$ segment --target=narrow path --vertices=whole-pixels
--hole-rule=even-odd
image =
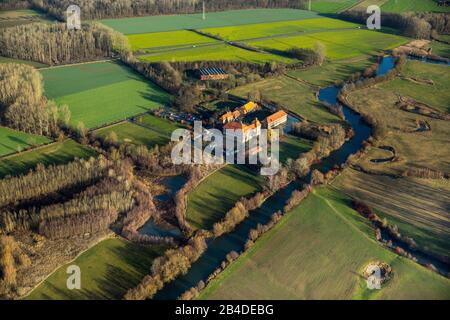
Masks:
[[[190,31],[205,37],[208,37],[217,41],[213,43],[199,44],[187,44],[182,47],[178,46],[174,47],[174,46],[151,48],[143,48],[142,50],[150,49],[158,51],[145,53],[135,53],[135,56],[150,56],[162,54],[164,53],[175,52],[190,50],[200,48],[219,46],[220,45],[225,44],[239,48],[244,50],[260,52],[261,53],[265,53],[273,55],[275,53],[268,52],[263,49],[257,48],[253,50],[244,46],[240,46],[239,44],[245,44],[249,42],[267,40],[280,38],[284,38],[301,35],[306,35],[310,34],[328,32],[345,31],[358,29],[362,29],[363,27],[358,28],[359,27],[354,27],[350,28],[342,28],[324,29],[301,31],[294,32],[282,34],[264,36],[260,37],[251,38],[243,39],[232,41],[227,40],[215,35],[211,35],[207,34],[195,29],[187,29],[187,31]]]
[[[283,75],[291,79],[300,83],[308,86],[316,90],[320,90],[321,87],[317,85],[315,85],[305,80],[301,79],[298,78],[290,75],[286,73],[283,74]]]
[[[39,71],[41,70],[54,69],[58,68],[74,66],[90,64],[97,63],[108,62],[121,60],[118,58],[112,58],[110,59],[96,60],[83,62],[70,64],[54,65],[56,66],[43,67],[38,69]]]
[[[313,191],[314,195],[323,200],[335,213],[339,218],[351,228],[361,235],[362,236],[371,241],[376,243],[376,240],[372,238],[356,226],[351,222],[337,209],[331,204],[329,200],[324,197],[320,195],[315,191]]]

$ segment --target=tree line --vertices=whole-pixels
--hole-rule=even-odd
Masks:
[[[446,34],[450,33],[450,19],[448,14],[442,13],[395,13],[383,12],[382,21],[383,26],[397,29],[401,31],[403,35],[414,38],[425,39],[429,39],[434,34],[439,33]],[[350,10],[338,14],[338,18],[362,24],[365,24],[369,14],[361,10]]]
[[[164,255],[155,259],[151,268],[151,274],[144,277],[142,281],[134,288],[131,289],[125,294],[124,299],[129,300],[138,300],[151,299],[159,290],[163,288],[164,284],[172,281],[180,275],[187,273],[190,267],[203,253],[206,250],[207,246],[204,236],[197,235],[190,238],[187,244],[175,249],[170,249],[165,252]]]
[[[25,9],[30,7],[30,5],[29,1],[25,0],[1,0],[0,3],[0,9],[3,10],[8,10]]]
[[[36,170],[21,176],[8,178],[0,180],[0,208],[10,204],[15,204],[24,201],[38,198],[56,192],[76,186],[80,186],[92,184],[99,179],[106,175],[110,166],[110,162],[102,156],[95,158],[91,158],[87,160],[79,160],[63,165],[51,165],[46,168],[40,167]]]
[[[78,216],[74,216],[64,217],[53,220],[44,220],[39,226],[39,234],[43,235],[50,239],[55,239],[68,238],[77,235],[82,235],[86,233],[92,234],[104,230],[108,229],[111,224],[117,220],[118,216],[117,210],[113,209],[108,209],[104,210],[94,211]]]
[[[127,44],[123,36],[109,28],[99,23],[93,22],[87,23],[83,23],[81,30],[68,30],[65,23],[43,23],[38,22],[29,24],[0,29],[0,55],[13,58],[36,61],[49,65],[56,65],[95,60],[98,59],[112,57],[115,51],[126,50],[123,46]]]
[[[197,13],[202,11],[202,0],[74,0],[31,0],[31,4],[37,8],[45,11],[63,21],[66,19],[66,10],[69,5],[74,4],[80,6],[83,19],[98,19],[128,17],[150,15]],[[244,1],[240,0],[204,0],[208,11],[219,11],[235,9],[262,8],[298,8],[298,0],[248,0]]]
[[[263,202],[268,195],[268,192],[257,192],[253,197],[249,198],[242,198],[235,204],[233,208],[228,211],[223,219],[213,225],[213,231],[214,237],[218,237],[233,230],[239,223],[249,216],[249,212],[255,210],[260,207]]]

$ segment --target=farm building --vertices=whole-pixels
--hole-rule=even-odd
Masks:
[[[242,140],[238,142],[246,142],[250,140],[252,138],[259,136],[261,132],[261,124],[260,122],[256,117],[252,123],[253,124],[247,125],[243,124],[242,122],[234,121],[228,123],[223,127],[227,134],[230,132],[231,133],[241,139]]]
[[[271,115],[266,118],[267,126],[270,129],[287,122],[287,113],[281,110]]]
[[[233,111],[229,111],[221,116],[219,119],[222,124],[225,124],[237,119],[241,117],[241,115],[245,115],[255,110],[258,106],[255,102],[250,102],[238,108],[237,108]]]
[[[254,102],[251,101],[241,107],[240,109],[242,114],[246,115],[246,114],[251,112],[255,110],[256,109],[258,105]]]
[[[229,74],[224,70],[220,68],[199,68],[196,73],[199,79],[203,81],[212,80],[224,80],[229,78]]]

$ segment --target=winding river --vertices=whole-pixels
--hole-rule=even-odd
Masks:
[[[218,238],[212,239],[208,241],[208,248],[200,258],[194,263],[186,274],[165,285],[164,288],[155,295],[154,299],[167,300],[177,299],[184,292],[194,286],[201,280],[205,281],[210,274],[214,272],[225,259],[227,254],[233,250],[237,252],[243,251],[250,230],[254,228],[259,224],[265,224],[269,222],[272,214],[282,209],[293,191],[302,187],[302,181],[294,181],[285,188],[277,192],[263,203],[261,207],[251,212],[249,217],[236,227],[235,230]],[[354,131],[354,137],[346,142],[340,149],[335,151],[327,158],[320,163],[313,166],[311,171],[315,169],[325,172],[337,165],[343,164],[351,154],[353,154],[360,150],[363,142],[371,136],[372,130],[362,119],[361,116],[352,110],[347,106],[343,104],[343,110],[346,120],[352,127]],[[320,89],[318,97],[320,101],[326,102],[333,105],[337,104],[337,96],[340,88],[335,86],[330,86]],[[394,59],[390,57],[385,57],[382,61],[376,75],[380,76],[390,71],[394,66]]]

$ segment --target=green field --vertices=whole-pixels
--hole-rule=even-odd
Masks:
[[[416,83],[403,79],[397,78],[381,87],[399,94],[411,97],[432,107],[445,112],[450,112],[450,71],[448,66],[437,65],[415,61],[408,61],[405,68],[402,72],[402,76],[407,77],[413,77],[418,80],[432,80],[435,85],[429,85],[421,83]]]
[[[172,15],[139,17],[135,18],[113,19],[100,20],[102,23],[124,34],[139,34],[144,33],[170,31],[186,29],[197,29],[230,26],[273,22],[305,19],[318,17],[316,13],[302,10],[288,9],[250,9],[248,10],[237,10],[207,13],[206,20],[202,20],[202,14]]]
[[[214,223],[219,221],[225,214],[242,197],[247,197],[252,195],[261,189],[262,181],[258,171],[258,173],[253,172],[242,166],[234,165],[228,165],[223,168],[215,172],[200,183],[188,196],[187,220],[192,227],[196,228],[211,229]]]
[[[337,192],[326,188],[319,188],[271,230],[259,239],[256,244],[216,278],[208,286],[200,295],[200,299],[374,299],[450,299],[450,280],[445,278],[385,249],[375,241],[374,231],[367,221],[348,206],[349,200]],[[368,290],[365,281],[360,275],[366,265],[373,261],[382,261],[391,265],[393,272],[391,280],[383,286],[381,290]]]
[[[367,8],[371,5],[376,5],[380,7],[389,0],[364,0],[359,2],[350,9],[353,10],[367,10]]]
[[[322,13],[334,13],[342,11],[348,9],[354,5],[359,1],[357,0],[313,0],[311,4],[311,9],[314,11]]]
[[[280,149],[279,159],[281,163],[285,163],[289,158],[294,160],[298,158],[300,154],[306,152],[310,150],[312,146],[312,141],[300,138],[290,135],[286,135],[281,138],[279,147]]]
[[[50,142],[49,138],[42,136],[29,134],[8,128],[0,126],[0,156],[2,156],[22,151],[31,147]]]
[[[450,12],[450,7],[438,6],[437,1],[433,0],[389,0],[380,8],[384,11],[393,12],[405,12],[409,11],[414,12]]]
[[[349,58],[355,57],[361,55],[373,55],[378,53],[382,50],[389,50],[407,42],[406,38],[390,34],[366,30],[343,30],[337,31],[321,32],[277,39],[279,38],[251,41],[247,43],[267,51],[281,54],[285,51],[292,48],[313,48],[316,42],[320,42],[326,47],[327,51],[326,55],[328,59],[333,60]]]
[[[320,66],[316,66],[303,70],[292,70],[288,72],[288,75],[300,79],[317,86],[324,87],[336,83],[336,82],[348,80],[353,73],[362,72],[373,63],[377,60],[373,57],[365,56],[359,56],[354,58],[342,60],[327,62]]]
[[[150,33],[129,35],[128,38],[133,51],[147,51],[144,49],[153,49],[167,47],[177,47],[192,46],[202,44],[213,43],[218,41],[205,36],[202,36],[194,32],[186,30],[182,30],[180,31],[166,32]]]
[[[111,299],[120,300],[127,290],[137,285],[145,275],[149,274],[153,260],[162,254],[162,248],[148,247],[141,246],[119,239],[108,239],[101,242],[82,254],[74,261],[60,268],[34,290],[25,299],[32,300],[98,300]],[[81,290],[71,290],[67,289],[66,283],[68,275],[66,272],[68,265],[77,265],[81,271]]]
[[[71,124],[75,126],[81,121],[89,128],[93,128],[117,121],[160,107],[170,101],[169,95],[153,84],[123,65],[111,62],[100,62],[46,69],[42,70],[45,86],[45,91],[48,98],[53,99],[59,104],[68,104],[72,113]]]
[[[274,61],[286,63],[291,63],[295,60],[277,55],[261,53],[246,50],[225,44],[219,44],[217,45],[177,50],[146,55],[140,57],[140,61],[152,62],[169,61],[167,62],[184,61],[217,61],[226,60],[239,61],[263,64],[264,63]]]
[[[88,158],[97,155],[95,151],[70,139],[64,141],[55,143],[32,150],[23,152],[23,153],[7,157],[0,160],[0,177],[4,177],[7,175],[18,175],[23,173],[27,173],[30,169],[34,169],[39,163],[45,165],[45,166],[53,164],[63,164],[72,161],[76,158]]]
[[[136,123],[149,128],[153,130],[157,131],[166,136],[170,138],[173,131],[179,128],[182,128],[183,126],[175,122],[152,115],[148,114],[140,116],[135,119]]]
[[[431,44],[432,52],[435,56],[436,55],[443,57],[450,58],[450,45],[448,45],[448,44],[435,41],[432,41]]]
[[[152,130],[147,129],[141,126],[129,122],[125,122],[119,124],[100,129],[95,131],[96,135],[103,138],[108,137],[111,132],[115,132],[117,136],[120,143],[126,143],[140,145],[144,145],[150,148],[154,147],[156,144],[161,146],[166,144],[171,140],[168,137]]]
[[[40,68],[47,67],[47,65],[37,62],[24,60],[11,58],[0,56],[0,63],[10,63],[25,64],[30,65],[36,68]]]
[[[218,36],[229,41],[243,40],[248,39],[265,37],[290,34],[300,32],[319,30],[351,28],[355,28],[359,25],[352,23],[340,20],[328,18],[316,18],[314,19],[310,19],[295,21],[287,21],[249,25],[234,26],[219,28],[209,28],[200,30]]]
[[[322,123],[326,123],[339,121],[338,117],[331,114],[325,109],[321,107],[316,97],[316,93],[317,89],[305,84],[285,76],[275,78],[271,78],[236,88],[229,93],[245,98],[247,97],[249,92],[259,91],[264,99],[276,102],[293,112],[298,114],[310,120]]]

